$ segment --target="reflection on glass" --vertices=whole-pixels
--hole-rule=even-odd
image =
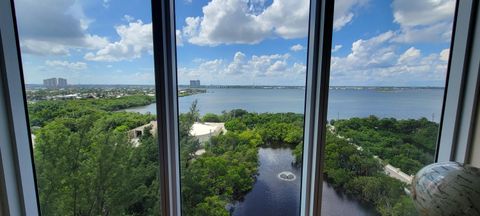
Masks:
[[[36,175],[41,213],[45,215],[158,215],[159,209],[158,163],[156,137],[153,132],[155,115],[147,113],[126,112],[121,110],[132,107],[148,105],[154,102],[152,44],[149,1],[122,2],[112,1],[99,1],[95,2],[54,0],[41,1],[29,0],[15,0],[27,96],[29,121],[31,127]]]
[[[178,75],[180,124],[180,160],[182,211],[183,215],[234,215],[238,216],[261,215],[300,215],[301,156],[304,125],[303,121],[305,90],[305,72],[308,23],[309,1],[300,0],[247,1],[241,0],[225,1],[221,0],[201,1],[190,1],[176,0],[176,6]]]
[[[424,166],[433,162],[442,106],[455,4],[455,0],[433,1],[405,1],[395,0],[391,2],[347,1],[336,0],[332,49],[328,123],[325,157],[323,204],[322,213],[326,215],[418,215],[408,194],[413,175]]]

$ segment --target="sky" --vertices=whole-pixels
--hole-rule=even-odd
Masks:
[[[175,0],[175,8],[178,84],[187,84],[192,79],[199,79],[203,85],[215,84],[228,85],[304,85],[306,76],[309,8],[309,0]],[[68,78],[69,84],[154,84],[153,64],[151,10],[150,0],[15,0],[16,11],[22,55],[23,66],[26,83],[39,85],[45,78],[56,77]],[[455,0],[396,0],[388,1],[366,0],[335,0],[330,85],[335,86],[444,86],[447,68],[455,4]]]

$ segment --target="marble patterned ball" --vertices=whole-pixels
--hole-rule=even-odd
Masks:
[[[467,165],[463,165],[456,162],[442,162],[429,165],[421,169],[414,177],[412,185],[412,196],[416,208],[420,215],[433,215],[431,216],[452,215],[466,216],[473,215],[480,215],[480,169]]]

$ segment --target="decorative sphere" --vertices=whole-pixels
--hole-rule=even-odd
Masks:
[[[420,215],[480,215],[480,169],[467,165],[463,165],[456,162],[442,162],[429,165],[421,169],[414,177],[412,185],[412,197],[416,207]]]

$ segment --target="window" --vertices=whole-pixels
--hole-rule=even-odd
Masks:
[[[182,215],[300,215],[301,169],[301,155],[303,143],[307,44],[309,1],[207,1],[189,2],[177,0],[175,6],[178,87],[180,176]],[[288,14],[296,14],[289,19],[277,19]]]
[[[442,111],[456,1],[452,0],[436,2],[398,1],[378,2],[374,4],[359,1],[355,4],[343,5],[341,0],[336,2],[330,74],[330,85],[324,166],[325,185],[323,189],[323,215],[331,215],[339,212],[343,215],[370,215],[374,214],[389,215],[415,215],[416,211],[412,201],[409,197],[409,187],[415,174],[423,167],[434,162]]]
[[[35,215],[40,212],[66,214],[151,214],[176,215],[229,214],[240,215],[248,211],[249,196],[269,173],[262,173],[262,152],[267,151],[265,143],[283,145],[302,134],[303,146],[296,142],[289,148],[279,149],[281,161],[269,165],[281,165],[285,172],[272,169],[278,180],[292,186],[269,187],[271,193],[288,190],[295,194],[287,199],[258,199],[264,202],[280,203],[283,209],[260,205],[264,211],[278,210],[289,215],[329,215],[332,206],[338,205],[344,214],[364,214],[411,210],[411,204],[402,191],[405,185],[390,177],[386,166],[399,167],[408,174],[430,161],[454,160],[466,162],[475,99],[479,65],[472,65],[479,51],[474,32],[478,27],[478,4],[473,1],[459,1],[454,15],[452,9],[453,1],[438,1],[428,7],[429,2],[389,15],[392,10],[402,9],[402,1],[387,5],[337,1],[334,9],[333,1],[314,1],[300,11],[309,11],[308,37],[294,39],[283,16],[278,17],[284,6],[290,11],[299,5],[285,5],[286,1],[176,1],[159,1],[116,4],[108,0],[99,3],[57,2],[46,4],[16,0],[16,17],[9,1],[0,1],[1,64],[2,82],[0,131],[1,177],[2,205],[8,213]],[[400,84],[411,82],[399,79],[395,66],[418,72],[432,65],[441,65],[435,85],[445,88],[445,107],[438,111],[440,105],[432,105],[434,116],[428,111],[403,114],[366,107],[366,112],[359,112],[367,100],[357,94],[346,110],[335,108],[335,104],[349,102],[338,92],[371,93],[377,100],[381,94],[406,94],[406,103],[394,101],[400,108],[429,93],[443,90],[399,88]],[[232,109],[227,100],[249,96],[244,93],[223,95],[224,102],[215,104],[200,100],[227,89],[220,82],[243,87],[249,80],[253,91],[260,86],[282,92],[278,86],[297,86],[305,93],[304,100],[295,96],[297,104],[305,107],[303,123],[296,120],[301,113],[275,114],[289,109],[287,101],[266,108],[268,115],[252,107],[252,103],[239,103]],[[269,50],[284,51],[288,42],[292,42],[289,56],[279,56],[272,65],[272,71],[304,65],[305,75],[285,78],[284,85],[273,79],[226,78],[228,69],[256,74],[255,67],[241,68],[254,60],[261,60],[276,53],[258,54],[266,44]],[[115,69],[136,71],[131,73],[152,83],[143,83],[128,76],[128,83],[138,81],[135,86],[72,86],[73,80],[88,77],[77,73],[83,70],[98,71],[95,77],[85,80],[92,83],[103,80],[109,84],[121,84],[122,70],[103,78],[101,74]],[[423,30],[437,30],[443,25],[448,27],[453,18],[454,26],[438,45],[429,45],[432,39],[423,44],[407,43],[397,38],[403,35],[405,40],[420,36]],[[361,200],[372,201],[372,197],[365,196],[365,184],[371,189],[393,192],[395,200],[389,199],[391,194],[380,193],[381,201],[363,205]],[[212,28],[230,20],[205,16],[209,14],[239,17],[256,25],[242,26],[240,21],[221,28]],[[369,60],[368,64],[361,60],[352,68],[344,62],[351,56]],[[437,130],[441,132],[435,154],[431,155],[431,145]],[[454,31],[448,64],[445,59],[450,31]],[[432,16],[421,16],[412,23],[405,19],[426,11],[434,13]],[[379,86],[384,88],[342,89],[345,85]],[[355,74],[367,75],[372,72],[388,80],[379,81]],[[39,86],[28,85],[31,80],[41,80],[46,90],[38,90]],[[374,19],[369,26],[362,27],[362,21],[376,16],[390,17]],[[385,40],[379,45],[395,46],[390,50],[371,42],[373,38]],[[259,101],[275,104],[273,97],[263,97]],[[194,132],[204,128],[209,125],[207,136]],[[215,76],[206,79],[200,69],[206,70]],[[214,130],[223,121],[227,132]],[[336,189],[345,190],[346,196],[331,193]],[[261,136],[281,138],[278,144]],[[369,28],[379,28],[378,32],[370,30],[366,33],[355,34]],[[376,186],[382,186],[397,185],[393,191]],[[44,80],[34,76],[42,73],[50,75]],[[235,61],[244,61],[240,68],[235,68]],[[51,15],[65,19],[42,19]],[[242,37],[232,40],[237,32],[242,32]],[[288,167],[287,161],[296,161],[295,166]],[[215,13],[229,8],[234,8],[227,13]],[[353,55],[353,51],[366,51],[361,55]],[[243,4],[238,7],[226,7],[233,3]],[[18,36],[15,31],[15,16],[18,24]],[[406,78],[422,78],[417,73]],[[97,13],[95,9],[104,10],[107,15]],[[419,13],[409,13],[425,6]],[[21,8],[35,8],[26,13]],[[282,93],[280,98],[288,98],[288,93]],[[212,21],[217,25],[201,26]],[[431,101],[442,104],[442,98]],[[60,25],[44,25],[50,21]],[[402,147],[386,149],[394,144]],[[35,146],[27,145],[29,138]],[[417,120],[398,120],[412,117]],[[417,85],[428,85],[420,80]],[[224,68],[215,68],[215,62]],[[306,84],[297,84],[303,78]],[[268,14],[269,8],[277,13]],[[56,28],[62,24],[69,28]],[[32,14],[36,19],[26,19]],[[444,78],[447,86],[441,85]]]
[[[40,210],[43,215],[147,215],[156,214],[160,211],[159,178],[159,163],[155,116],[150,113],[139,113],[137,107],[147,106],[155,102],[155,85],[153,72],[151,6],[149,1],[125,2],[118,5],[108,1],[92,3],[69,1],[51,1],[47,2],[16,0],[15,5],[26,95]]]

